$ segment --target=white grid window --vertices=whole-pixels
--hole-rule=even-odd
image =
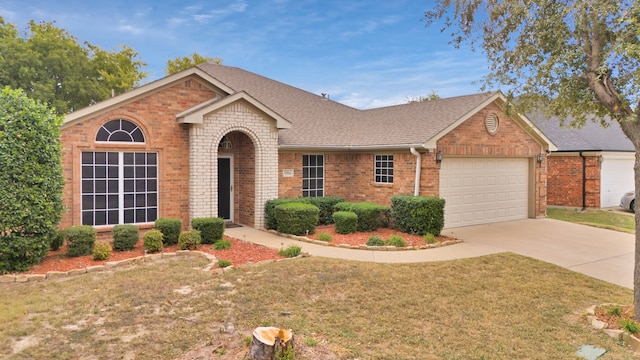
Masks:
[[[152,222],[158,218],[158,208],[157,204],[158,190],[157,153],[135,152],[83,152],[81,161],[82,183],[82,224],[98,226],[103,225],[130,224]]]
[[[303,176],[302,197],[324,197],[324,155],[303,155]]]
[[[393,155],[375,155],[375,183],[393,183]]]

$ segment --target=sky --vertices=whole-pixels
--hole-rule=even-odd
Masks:
[[[238,67],[317,94],[326,93],[331,99],[356,108],[363,109],[406,103],[408,99],[435,93],[443,98],[480,92],[480,82],[488,71],[486,57],[480,52],[473,52],[468,48],[456,49],[449,43],[450,37],[436,25],[427,28],[422,20],[424,12],[433,7],[433,1],[394,0],[390,1],[308,0],[183,0],[179,1],[143,0],[74,1],[70,0],[3,0],[0,4],[0,17],[24,31],[30,21],[54,21],[57,27],[64,29],[81,42],[87,42],[107,50],[117,50],[124,44],[138,52],[139,59],[148,64],[143,70],[151,73],[144,83],[163,78],[167,61],[194,53],[221,59],[223,65]]]

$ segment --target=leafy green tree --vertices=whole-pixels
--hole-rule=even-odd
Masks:
[[[222,60],[219,58],[214,58],[203,56],[199,54],[194,52],[190,57],[177,57],[172,60],[167,60],[167,66],[164,73],[168,76],[196,65],[206,63],[221,64]]]
[[[640,155],[640,2],[627,0],[437,0],[434,8],[425,12],[425,19],[429,27],[435,23],[443,24],[442,30],[452,29],[452,44],[458,47],[468,43],[475,49],[479,43],[490,62],[490,73],[485,79],[485,85],[492,86],[498,84],[508,89],[509,96],[518,98],[518,111],[526,113],[534,108],[550,116],[555,116],[577,126],[593,120],[605,125],[615,120],[635,146],[636,153]],[[640,211],[636,211],[636,233],[634,287],[635,320],[640,322]],[[640,157],[636,156],[635,169],[635,192],[640,194]]]
[[[62,192],[64,181],[62,174],[60,136],[60,126],[63,120],[45,105],[26,96],[22,90],[14,90],[6,87],[0,91],[0,170],[0,238],[0,273],[27,270],[31,265],[40,261],[47,253],[49,246],[49,241],[61,219],[62,206]]]
[[[140,69],[147,65],[136,58],[138,54],[133,50],[123,45],[119,51],[108,52],[88,43],[81,44],[66,31],[55,26],[53,22],[36,23],[30,20],[29,29],[25,33],[25,37],[21,37],[16,25],[6,23],[0,16],[0,86],[9,86],[15,89],[21,89],[30,97],[53,107],[58,114],[64,114],[79,109],[129,90],[138,85],[147,74]]]

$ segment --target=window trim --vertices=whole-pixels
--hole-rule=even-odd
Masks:
[[[134,122],[123,118],[119,118],[110,120],[102,124],[96,132],[94,139],[95,143],[103,144],[138,145],[146,145],[146,136],[144,132],[141,127]],[[132,141],[121,141],[109,140],[112,134],[117,132],[125,132],[131,137]],[[105,126],[116,121],[120,121],[119,122],[120,129],[110,132]],[[135,129],[131,131],[127,131],[123,129],[122,123],[125,122],[135,126]],[[106,131],[108,134],[107,140],[98,140],[98,136],[100,135],[102,130]],[[138,130],[142,137],[142,141],[135,141],[135,140],[132,134]]]
[[[302,197],[325,197],[325,154],[302,154],[302,182],[301,187],[302,193]],[[317,165],[317,160],[318,156],[322,158],[322,163],[321,167],[322,170],[320,178],[316,170],[316,177],[312,178],[308,176],[305,178],[304,174],[305,170],[305,167],[309,169],[313,168],[317,169],[321,168]],[[317,180],[322,180],[322,187],[307,188],[306,190],[304,187],[304,180],[310,181],[315,180],[317,185]],[[316,157],[316,165],[304,165],[305,161],[305,157],[309,157],[312,156]],[[317,196],[319,191],[321,191],[321,196]],[[310,195],[310,192],[314,192],[313,196]]]
[[[98,228],[112,227],[116,225],[127,224],[139,226],[153,224],[155,220],[161,217],[160,210],[160,155],[158,151],[112,150],[87,149],[80,152],[80,171],[79,176],[80,180],[79,189],[80,202],[79,215],[79,223],[85,225],[83,219],[85,212],[92,212],[92,224],[85,224]],[[96,193],[95,184],[96,179],[105,180],[107,184],[104,195],[107,196],[105,209],[95,209],[95,198],[96,194],[103,195],[102,193]],[[105,153],[107,160],[107,168],[105,178],[96,178],[95,173],[95,167],[104,164],[95,164],[95,153]],[[135,221],[135,210],[145,209],[145,222],[125,222],[125,210],[134,210],[133,216]],[[109,178],[108,159],[111,153],[117,154],[117,163],[111,166],[117,167],[117,177]],[[144,177],[138,177],[135,168],[141,166],[135,161],[136,154],[144,154]],[[106,212],[106,220],[104,224],[95,224],[95,219],[96,210]],[[94,196],[93,208],[84,210],[84,195]],[[116,195],[118,200],[118,208],[109,209],[108,200],[108,195]],[[92,192],[84,192],[83,185],[83,180],[90,180],[94,182]],[[145,207],[135,207],[136,195],[145,195]],[[92,178],[84,178],[82,171],[84,166],[92,166]],[[134,203],[133,207],[125,207],[125,195],[133,195],[134,199]],[[117,211],[118,215],[117,223],[109,223],[109,211]],[[117,192],[109,193],[109,180],[113,180],[117,181]],[[125,191],[125,180],[133,180],[134,191]],[[134,172],[133,177],[125,178],[125,166],[133,167]],[[93,154],[92,164],[87,164],[83,162],[83,156],[87,153]],[[145,191],[136,191],[135,188],[138,180],[144,180]],[[125,164],[125,154],[133,154],[133,164]],[[148,194],[155,194],[155,204],[151,206],[148,205],[149,198]],[[149,221],[148,210],[155,209],[155,219]],[[148,190],[149,180],[155,180],[155,191]],[[147,173],[150,167],[155,167],[155,176],[149,177]],[[155,155],[155,164],[148,164],[148,158],[150,154]]]
[[[394,154],[374,154],[374,169],[373,176],[374,184],[390,185],[394,183],[394,167],[395,163]],[[387,163],[387,166],[378,166],[379,161],[381,163]],[[389,161],[391,163],[390,168],[388,165]],[[389,170],[392,172],[389,175]],[[387,181],[383,181],[384,178]],[[380,178],[380,181],[377,179]]]

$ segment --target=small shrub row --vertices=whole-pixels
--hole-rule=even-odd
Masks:
[[[182,222],[180,219],[166,218],[158,218],[155,222],[155,229],[159,230],[162,234],[163,238],[163,245],[167,246],[172,245],[177,243],[182,229]]]
[[[192,229],[199,231],[201,236],[201,240],[203,244],[213,244],[222,239],[224,233],[225,227],[225,223],[224,219],[220,218],[212,217],[204,217],[202,218],[196,218],[192,219],[191,224]]]
[[[279,255],[282,256],[290,258],[296,257],[296,256],[300,255],[301,249],[301,247],[296,245],[291,245],[286,248],[279,251]]]
[[[188,231],[182,231],[179,236],[178,242],[180,250],[194,250],[198,249],[201,243],[201,233],[197,230],[192,230]]]
[[[319,208],[318,220],[318,224],[330,224],[334,222],[332,217],[335,205],[341,202],[344,202],[344,199],[340,197],[327,196],[325,197],[311,197],[289,198],[281,198],[269,200],[265,203],[265,222],[268,229],[278,229],[278,222],[275,213],[275,208],[279,205],[290,203],[304,203],[313,205]]]
[[[383,246],[385,245],[399,247],[406,247],[406,242],[401,236],[397,235],[391,235],[385,242],[381,237],[377,236],[371,236],[368,240],[366,244],[368,246]]]
[[[116,225],[112,228],[112,232],[114,244],[113,249],[117,251],[125,251],[132,250],[135,246],[139,239],[139,230],[137,226],[129,224],[122,225]]]
[[[103,242],[96,242],[94,245],[92,253],[93,259],[99,261],[103,260],[107,260],[110,256],[112,252],[112,249],[109,243]]]
[[[389,221],[388,220],[390,208],[389,207],[369,202],[351,203],[353,202],[343,202],[335,205],[335,210],[338,211],[354,212],[357,216],[357,230],[360,231],[367,232],[374,231],[379,228],[388,226]]]
[[[163,247],[163,235],[161,231],[156,229],[148,231],[143,235],[143,242],[144,250],[149,253],[154,253],[162,251]]]
[[[277,231],[281,233],[300,235],[313,234],[318,223],[319,211],[317,206],[306,203],[291,202],[278,205],[275,208],[275,214],[277,222]]]
[[[87,255],[91,255],[93,250],[97,235],[96,229],[94,227],[87,225],[81,225],[77,226],[73,226],[66,229],[64,233],[68,248],[67,249],[67,256],[72,257],[77,257]]]
[[[357,228],[358,219],[358,215],[356,213],[349,211],[338,211],[333,214],[333,219],[335,223],[335,231],[340,234],[348,234],[356,232]]]

